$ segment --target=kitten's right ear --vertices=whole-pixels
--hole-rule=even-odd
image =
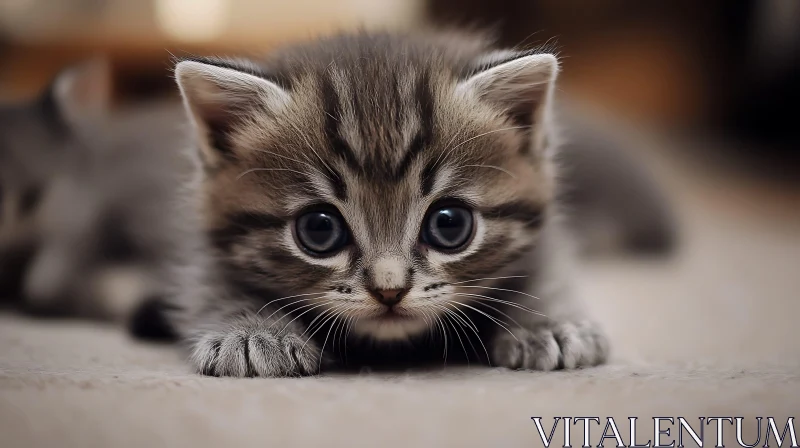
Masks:
[[[214,166],[226,158],[235,158],[237,149],[231,140],[231,134],[236,125],[240,124],[244,116],[257,110],[262,112],[273,113],[285,106],[289,99],[289,93],[276,84],[261,77],[235,69],[206,63],[188,60],[179,62],[175,69],[175,75],[187,110],[197,132],[205,165]]]

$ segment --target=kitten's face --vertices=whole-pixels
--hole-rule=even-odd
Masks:
[[[293,296],[275,304],[295,304],[294,317],[307,310],[352,319],[354,331],[378,339],[402,339],[429,329],[436,316],[472,303],[477,290],[460,287],[478,279],[506,274],[508,266],[534,245],[551,193],[551,181],[543,150],[544,133],[537,121],[546,119],[542,109],[555,69],[553,56],[536,55],[499,63],[463,76],[444,64],[411,65],[403,69],[379,61],[361,66],[334,62],[322,72],[296,74],[290,89],[241,72],[187,61],[178,66],[178,79],[200,130],[211,137],[206,143],[206,210],[214,243],[223,261],[240,281]],[[257,89],[250,95],[230,94],[221,109],[216,102],[226,90],[245,86]],[[509,87],[529,96],[507,101]],[[519,70],[530,70],[520,78]]]

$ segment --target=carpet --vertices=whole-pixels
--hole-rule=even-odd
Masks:
[[[692,422],[703,416],[744,416],[747,439],[755,439],[755,416],[774,417],[782,429],[787,418],[800,413],[800,345],[795,323],[800,311],[800,236],[794,195],[782,200],[754,185],[684,170],[678,160],[666,173],[666,183],[677,202],[683,231],[681,250],[670,260],[586,259],[581,284],[597,317],[605,325],[612,341],[613,355],[608,366],[568,372],[517,372],[479,367],[385,373],[338,374],[312,378],[280,379],[224,379],[195,376],[174,347],[143,344],[129,339],[121,329],[84,322],[32,320],[9,314],[0,316],[0,447],[124,447],[161,446],[184,447],[252,446],[256,447],[543,446],[532,417],[540,416],[548,434],[556,416],[615,418],[627,443],[629,417],[638,417],[643,424],[640,442],[653,438],[652,416],[683,417]],[[572,446],[581,446],[583,434],[575,424],[571,433]],[[596,447],[603,428],[594,425],[590,443]],[[727,443],[736,447],[731,428],[726,426]],[[564,445],[558,428],[554,445]]]

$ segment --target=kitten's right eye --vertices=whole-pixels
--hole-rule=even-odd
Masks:
[[[300,246],[308,252],[316,256],[331,256],[348,243],[348,232],[343,219],[337,212],[325,209],[310,211],[302,215],[296,220],[295,229],[296,238]]]

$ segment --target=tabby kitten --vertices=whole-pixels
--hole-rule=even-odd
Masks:
[[[553,163],[558,140],[552,109],[558,62],[553,54],[496,50],[480,38],[361,33],[333,37],[285,49],[264,60],[189,59],[178,62],[174,72],[197,135],[204,170],[198,184],[200,220],[206,234],[187,254],[187,265],[177,273],[179,293],[174,303],[173,322],[190,349],[194,366],[205,375],[273,377],[316,374],[323,367],[424,363],[458,359],[517,369],[547,370],[597,365],[606,359],[609,346],[600,328],[585,314],[571,285],[571,241],[563,234],[554,197],[557,168]]]

